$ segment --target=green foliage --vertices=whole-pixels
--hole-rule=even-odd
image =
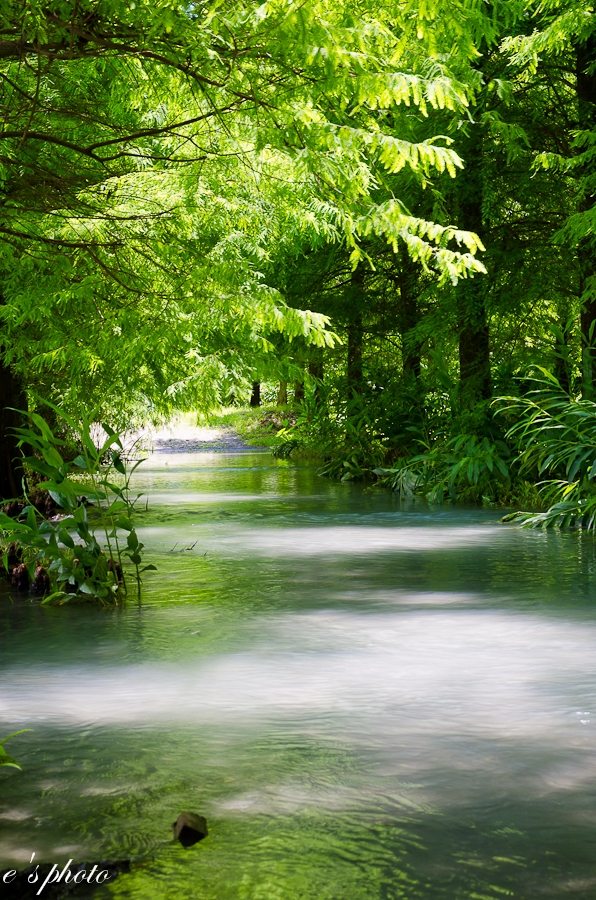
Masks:
[[[273,454],[276,458],[283,459],[289,459],[292,453],[300,449],[301,447],[301,441],[297,438],[288,438],[275,446],[273,450]]]
[[[368,383],[361,394],[356,393],[348,400],[342,399],[345,382],[341,380],[335,398],[318,385],[318,395],[309,389],[295,425],[279,434],[285,440],[274,452],[281,457],[309,448],[317,451],[324,461],[319,473],[345,481],[356,480],[376,481],[408,499],[418,494],[433,502],[462,501],[504,505],[522,498],[534,505],[537,500],[536,492],[520,475],[513,449],[502,436],[502,424],[489,417],[485,402],[470,408],[461,403],[458,390],[441,355],[432,352],[434,367],[428,378],[426,391],[402,378],[387,378],[384,385]]]
[[[23,729],[16,732],[1,740],[0,741],[0,766],[6,766],[16,768],[22,771],[22,765],[7,753],[3,745],[9,740],[20,734],[32,729]]]
[[[532,514],[518,512],[514,518],[529,526],[563,527],[578,525],[588,531],[596,532],[596,403],[590,400],[571,397],[562,389],[556,377],[543,368],[539,368],[534,380],[536,387],[527,396],[498,398],[504,414],[514,415],[518,421],[509,429],[508,436],[519,444],[521,472],[536,473],[540,481],[542,497],[549,507],[546,511]]]
[[[292,409],[271,404],[263,404],[253,408],[247,406],[225,407],[219,411],[214,410],[198,416],[197,423],[200,426],[205,424],[219,428],[234,429],[242,440],[255,447],[274,447],[278,441],[278,432],[287,427],[296,418]]]
[[[335,431],[338,439],[328,437],[322,449],[322,455],[325,460],[319,471],[321,475],[338,478],[342,481],[365,480],[371,479],[375,468],[385,458],[385,449],[383,445],[383,434],[380,430],[372,410],[363,405],[360,397],[355,396],[346,403],[345,414],[335,422]]]
[[[122,446],[119,435],[106,425],[102,426],[107,436],[98,447],[92,439],[91,423],[85,415],[79,424],[54,406],[54,412],[78,439],[80,453],[72,462],[64,459],[59,450],[65,442],[58,438],[38,413],[28,414],[32,427],[18,429],[20,444],[34,450],[36,454],[23,457],[29,469],[45,478],[43,486],[56,502],[62,512],[57,521],[47,519],[31,504],[25,507],[21,516],[14,519],[0,512],[0,532],[5,540],[15,540],[28,551],[28,566],[31,576],[37,565],[46,563],[58,589],[45,598],[44,603],[64,603],[77,592],[106,604],[116,602],[128,588],[122,567],[126,558],[133,566],[140,601],[142,571],[156,568],[152,565],[141,567],[143,545],[139,540],[132,521],[134,505],[140,495],[131,500],[130,479],[141,460],[127,470],[121,456]],[[105,544],[104,551],[89,520],[84,494],[97,506]],[[119,484],[115,481],[112,470],[121,478]],[[7,552],[3,563],[7,569]]]
[[[371,398],[364,399],[356,393],[344,402],[338,397],[332,398],[321,385],[316,386],[310,379],[304,401],[299,407],[295,422],[279,431],[278,436],[282,441],[274,450],[274,455],[285,458],[296,452],[309,455],[316,455],[324,459],[319,474],[345,481],[373,479],[373,469],[385,459],[387,448],[384,443],[386,438],[380,421],[378,404]]]
[[[464,434],[451,439],[409,459],[404,465],[388,469],[376,469],[375,473],[381,478],[381,482],[404,497],[412,497],[416,494],[424,496],[431,502],[441,503],[445,500],[462,500],[492,504],[498,499],[500,493],[506,493],[511,481],[510,462],[511,450],[502,440],[492,441],[488,438]]]
[[[135,415],[165,416],[172,409],[217,407],[229,382],[242,389],[255,366],[272,350],[274,334],[324,347],[334,343],[324,314],[288,307],[272,276],[280,250],[300,255],[303,247],[343,241],[356,262],[369,235],[393,247],[406,247],[425,270],[448,280],[483,272],[478,237],[426,211],[411,210],[405,186],[409,177],[439,196],[437,179],[450,181],[464,165],[441,116],[465,116],[470,87],[449,60],[447,45],[428,55],[418,37],[404,45],[413,17],[376,6],[318,0],[301,6],[276,0],[193,6],[178,2],[133,5],[111,0],[54,6],[31,0],[24,6],[10,2],[0,9],[0,97],[4,126],[0,142],[0,346],[3,360],[15,369],[26,386],[75,414],[88,401],[120,429]],[[477,6],[465,13],[480,32],[482,15]],[[466,59],[474,56],[469,33],[460,40]],[[386,178],[405,176],[388,192],[378,193]],[[427,121],[427,129],[401,127],[411,119]],[[393,127],[388,111],[404,110],[398,127]]]
[[[313,450],[324,455],[324,472],[344,480],[373,478],[375,468],[393,472],[404,490],[415,482],[429,496],[501,497],[517,483],[497,430],[485,429],[487,396],[510,391],[514,374],[534,362],[570,374],[580,364],[579,306],[594,297],[590,259],[594,258],[594,117],[581,104],[578,85],[594,68],[577,54],[594,39],[594,18],[584,1],[442,0],[392,5],[314,0],[303,6],[282,1],[191,4],[169,2],[127,4],[119,0],[54,5],[31,0],[24,6],[11,1],[0,9],[0,97],[4,126],[0,141],[0,356],[26,388],[58,404],[72,417],[87,403],[120,431],[139,419],[166,417],[172,409],[210,410],[230,396],[243,398],[256,378],[297,379],[306,366],[320,366],[318,400],[311,385],[296,428],[288,427],[279,455]],[[480,383],[478,346],[484,347],[484,382]]]

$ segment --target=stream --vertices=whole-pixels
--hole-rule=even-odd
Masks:
[[[146,577],[143,603],[110,610],[82,604],[51,609],[0,588],[0,738],[22,728],[33,729],[6,744],[25,770],[0,769],[0,869],[50,862],[133,858],[133,871],[95,889],[93,898],[144,900],[479,900],[596,898],[596,555],[593,541],[575,533],[531,531],[497,523],[503,510],[404,503],[380,489],[324,480],[311,465],[273,459],[267,451],[155,453],[139,468],[134,485],[145,493],[138,518],[138,533],[158,571]],[[209,820],[209,838],[188,849],[172,841],[172,824],[181,811],[197,811]]]

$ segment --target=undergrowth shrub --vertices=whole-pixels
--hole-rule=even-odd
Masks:
[[[344,480],[375,480],[408,499],[418,494],[432,502],[465,501],[490,505],[516,505],[535,510],[510,515],[526,525],[562,526],[577,525],[596,532],[596,402],[568,395],[555,376],[540,367],[520,381],[520,396],[508,396],[467,407],[447,370],[437,357],[432,379],[423,387],[398,379],[383,385],[370,382],[347,399],[338,385],[319,385],[317,394],[309,392],[294,425],[279,431],[282,442],[274,452],[281,457],[304,449],[322,456],[321,474]]]
[[[15,518],[0,512],[0,535],[4,568],[8,571],[8,548],[16,543],[25,554],[24,561],[31,579],[37,566],[46,566],[54,587],[43,602],[61,604],[81,594],[106,604],[117,602],[128,592],[125,564],[130,565],[140,599],[142,572],[156,568],[151,565],[141,566],[143,545],[139,540],[132,520],[135,504],[141,495],[131,498],[130,480],[140,461],[128,468],[121,455],[122,445],[119,434],[104,424],[105,439],[97,446],[92,438],[91,423],[85,416],[77,423],[56,407],[52,407],[76,436],[80,451],[74,460],[66,460],[60,452],[65,441],[57,436],[38,413],[27,413],[32,427],[16,429],[21,445],[33,449],[34,454],[24,457],[24,464],[45,479],[43,485],[59,508],[60,516],[47,517],[28,499],[24,483],[26,506]],[[102,534],[103,548],[96,534],[96,527],[90,523],[87,505],[80,500],[85,495],[98,513],[97,530]]]
[[[577,525],[591,532],[596,531],[596,403],[589,399],[574,398],[564,391],[556,377],[542,367],[538,367],[534,379],[535,389],[522,397],[502,397],[497,401],[503,412],[516,419],[508,432],[508,437],[519,445],[518,462],[522,473],[537,473],[539,489],[547,510],[532,513],[518,512],[506,518],[534,527],[564,527]]]
[[[402,465],[391,468],[379,468],[374,471],[384,484],[404,497],[411,497],[418,493],[430,501],[440,503],[447,499],[491,503],[498,502],[499,496],[505,496],[511,485],[511,450],[503,440],[492,441],[487,437],[465,434],[450,439],[410,458]]]

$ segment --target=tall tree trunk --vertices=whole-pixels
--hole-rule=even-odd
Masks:
[[[458,286],[458,310],[460,330],[459,343],[460,391],[464,403],[471,404],[481,399],[489,399],[491,395],[490,364],[490,343],[489,328],[484,300],[485,285],[480,283],[481,279],[477,277]]]
[[[316,406],[320,407],[322,404],[321,387],[324,376],[324,352],[320,347],[313,350],[313,357],[309,362],[308,367],[309,375],[316,380],[313,391],[313,399]]]
[[[421,374],[421,345],[419,340],[414,336],[413,332],[419,320],[416,285],[420,266],[411,259],[405,248],[400,252],[399,285],[402,313],[402,363],[403,375],[407,378],[419,379]]]
[[[296,380],[294,383],[294,404],[298,405],[304,402],[305,398],[305,388],[303,380]]]
[[[11,430],[22,425],[21,416],[14,409],[24,409],[25,397],[20,383],[9,366],[4,363],[0,354],[0,499],[7,499],[22,495],[22,486],[21,481],[24,473],[19,462],[21,455],[17,447],[17,439]]]
[[[579,290],[581,301],[581,326],[583,357],[583,374],[586,396],[593,398],[595,390],[596,376],[596,326],[596,253],[593,239],[586,236],[578,243]],[[586,41],[576,45],[576,77],[579,130],[596,131],[596,72],[589,75],[587,71],[596,59],[596,35],[592,34]],[[588,213],[595,206],[595,196],[584,188],[580,188],[579,213]],[[578,178],[582,179],[594,173],[580,169]]]
[[[260,381],[254,381],[252,384],[252,392],[250,400],[250,407],[260,407],[261,403],[261,395],[260,391],[261,385]]]
[[[359,265],[351,274],[347,311],[348,315],[347,338],[347,380],[348,398],[355,392],[362,393],[363,372],[362,361],[363,339],[364,271],[363,265]]]
[[[489,326],[485,299],[489,285],[485,276],[476,275],[472,278],[461,278],[456,287],[456,295],[459,335],[460,393],[463,405],[470,406],[482,399],[488,399],[491,395]],[[461,229],[475,232],[484,242],[483,205],[482,138],[480,122],[469,124],[470,134],[463,139],[460,150],[465,162],[465,171],[457,176],[458,222]]]
[[[284,381],[279,381],[279,387],[278,394],[276,402],[278,406],[287,405],[288,400],[287,395],[287,383]]]

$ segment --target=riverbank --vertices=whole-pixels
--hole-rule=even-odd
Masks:
[[[244,407],[231,407],[203,416],[192,413],[180,414],[161,427],[145,426],[127,437],[127,444],[137,443],[142,449],[157,452],[237,451],[255,449],[268,449],[282,442],[277,433],[295,419],[294,411],[289,408],[268,405],[256,408]]]
[[[186,452],[209,451],[227,451],[255,449],[253,445],[240,437],[236,429],[232,427],[202,426],[193,425],[181,418],[177,418],[166,425],[156,428],[148,427],[138,430],[131,436],[130,440],[137,441],[145,449],[155,452]]]

